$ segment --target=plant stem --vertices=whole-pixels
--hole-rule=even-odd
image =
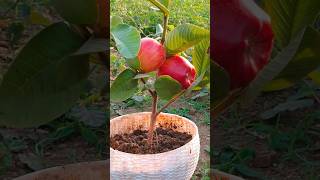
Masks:
[[[156,0],[149,0],[149,1],[161,10],[164,16],[163,29],[163,33],[161,41],[161,44],[164,44],[166,36],[168,23],[169,15],[169,10],[158,1]]]
[[[157,105],[158,97],[156,93],[151,97],[153,98],[152,107],[152,111],[150,119],[150,124],[148,132],[148,142],[149,146],[152,146],[153,142],[153,132],[156,124],[157,112]]]
[[[166,15],[164,15],[164,24],[163,33],[161,41],[161,44],[164,44],[167,32],[168,21],[169,17]]]
[[[165,104],[156,114],[157,115],[158,115],[170,105],[174,102],[186,92],[186,90],[184,90],[182,91],[176,95]]]

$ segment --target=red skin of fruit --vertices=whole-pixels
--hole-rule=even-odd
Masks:
[[[214,61],[225,69],[229,74],[231,82],[231,90],[237,88],[246,86],[255,78],[257,73],[268,63],[271,54],[273,43],[273,38],[274,36],[272,30],[269,16],[251,0],[215,0],[213,3],[213,18],[214,16],[213,41],[212,56]]]
[[[176,55],[169,57],[159,69],[158,72],[158,76],[164,75],[168,75],[179,82],[182,86],[185,90],[186,89],[194,82],[195,78],[196,72],[194,67],[189,61],[182,57],[177,55]]]
[[[140,69],[145,73],[151,72],[157,70],[164,62],[166,58],[166,51],[164,47],[158,42],[154,39],[150,38],[142,38],[141,41],[140,45],[140,49],[138,53],[138,58],[140,65]]]

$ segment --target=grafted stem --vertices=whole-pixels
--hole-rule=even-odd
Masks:
[[[152,107],[152,111],[150,119],[150,124],[148,132],[148,144],[151,146],[153,142],[153,132],[155,128],[157,115],[158,115],[157,112],[157,105],[158,97],[156,93],[151,97],[153,98]]]

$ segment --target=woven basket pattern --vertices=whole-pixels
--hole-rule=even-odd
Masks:
[[[190,133],[193,137],[192,140],[183,146],[174,150],[162,153],[154,154],[144,154],[144,155],[125,153],[110,148],[110,164],[111,180],[131,180],[135,179],[144,180],[189,180],[194,172],[198,162],[200,150],[200,144],[198,130],[195,124],[191,121],[183,117],[177,115],[162,113],[157,117],[157,126],[161,125],[165,127],[171,127],[175,125],[177,131]],[[140,128],[148,130],[151,112],[143,112],[139,113],[129,114],[112,119],[110,123],[110,136],[123,133],[129,133],[136,129]]]

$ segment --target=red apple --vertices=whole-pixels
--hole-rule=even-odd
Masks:
[[[185,90],[186,89],[194,82],[195,78],[196,72],[194,67],[189,61],[182,57],[177,55],[175,55],[173,56],[168,58],[159,69],[158,72],[158,76],[164,75],[168,75],[179,82],[182,86]]]
[[[140,49],[138,53],[138,60],[140,64],[140,69],[145,73],[157,70],[163,63],[165,61],[166,57],[166,51],[164,47],[159,42],[154,39],[150,38],[142,38],[141,41],[140,45]]]
[[[225,69],[229,73],[231,82],[231,89],[247,86],[255,77],[258,72],[268,63],[271,54],[274,36],[272,30],[269,16],[259,7],[255,4],[253,0],[215,0],[213,3],[213,20],[214,22],[212,32],[213,30],[213,41],[212,56],[214,61]]]

